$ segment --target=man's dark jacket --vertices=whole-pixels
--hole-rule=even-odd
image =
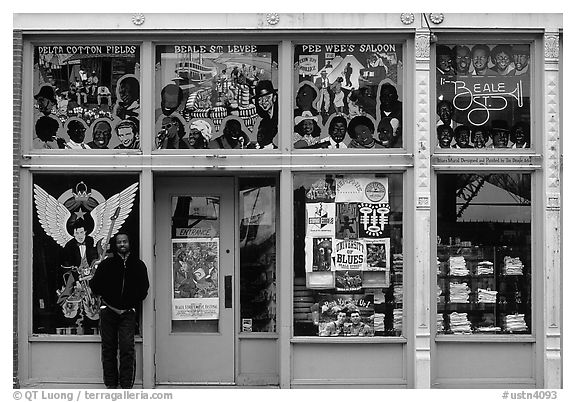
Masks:
[[[91,288],[95,294],[100,295],[106,305],[107,304],[118,309],[128,309],[136,307],[147,295],[149,287],[149,283],[146,266],[141,260],[131,254],[124,260],[117,253],[113,257],[108,258],[101,262],[94,276],[90,282]]]

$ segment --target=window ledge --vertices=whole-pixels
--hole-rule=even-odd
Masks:
[[[295,337],[291,338],[291,343],[295,344],[296,343],[302,344],[309,343],[318,343],[323,344],[330,343],[328,344],[339,343],[350,344],[363,343],[372,344],[376,343],[389,344],[402,344],[407,343],[407,339],[404,337],[383,337],[379,336],[377,337]]]
[[[68,342],[91,343],[100,343],[101,339],[100,335],[68,335],[46,334],[33,334],[28,337],[28,342]],[[135,338],[135,343],[142,343],[142,336],[137,335]]]
[[[532,335],[514,335],[510,334],[496,335],[482,335],[472,334],[470,335],[438,335],[434,338],[436,342],[459,342],[482,343],[535,343],[537,339]]]

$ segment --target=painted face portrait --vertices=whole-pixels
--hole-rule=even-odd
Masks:
[[[105,149],[107,148],[111,138],[111,134],[112,128],[107,122],[101,121],[96,123],[93,129],[93,141],[96,146],[101,149]]]
[[[161,128],[167,137],[173,139],[177,137],[178,135],[179,128],[178,124],[177,119],[169,117],[165,117],[162,121],[162,124]]]
[[[130,105],[139,98],[139,84],[136,78],[132,77],[127,77],[122,80],[119,85],[119,95],[121,102],[125,105]]]
[[[456,70],[457,74],[463,75],[467,75],[469,73],[470,63],[471,65],[470,49],[466,46],[460,46],[460,45],[456,47]]]
[[[477,48],[473,51],[472,56],[472,60],[473,66],[476,71],[482,71],[486,69],[487,67],[488,62],[489,58],[488,53],[485,48]]]
[[[450,73],[452,70],[452,59],[450,55],[444,54],[442,54],[438,56],[437,63],[438,68],[445,73]]]
[[[122,127],[118,129],[118,137],[121,144],[125,147],[129,147],[133,144],[135,137],[135,135],[131,127]]]
[[[84,243],[86,236],[85,228],[83,227],[79,227],[81,228],[75,228],[73,233],[75,240],[79,243]]]
[[[387,112],[390,112],[394,103],[398,100],[398,95],[396,89],[391,85],[384,85],[381,87],[380,98],[380,105],[381,109]]]
[[[258,103],[259,105],[264,111],[269,112],[271,111],[274,105],[274,103],[276,99],[276,95],[274,94],[267,94],[269,95],[262,96],[258,98]]]
[[[526,134],[524,128],[520,125],[516,125],[512,130],[512,139],[516,145],[523,145],[527,140]]]
[[[369,127],[363,124],[358,124],[354,129],[354,131],[356,135],[356,139],[358,143],[364,146],[369,145],[374,141],[373,134]]]
[[[482,130],[480,129],[476,129],[473,133],[473,144],[475,148],[484,148],[486,145],[487,140],[486,136]]]
[[[529,54],[514,54],[513,57],[514,66],[517,71],[521,71],[522,70],[529,64],[529,60],[530,60]]]
[[[493,142],[495,148],[505,148],[508,146],[509,138],[509,134],[508,130],[496,129],[494,129],[492,134]]]
[[[242,137],[242,131],[240,122],[236,120],[228,120],[224,128],[223,132],[226,137],[235,140],[237,140]]]
[[[449,148],[453,138],[453,132],[450,126],[439,126],[437,129],[437,134],[440,148]]]
[[[453,113],[453,108],[451,104],[447,101],[443,101],[439,102],[437,109],[437,113],[441,120],[444,124],[449,124],[451,121]]]
[[[461,148],[465,148],[470,147],[470,131],[467,127],[461,126],[459,126],[456,131],[455,134],[455,140],[457,145]]]
[[[306,110],[311,110],[313,102],[316,96],[315,92],[310,85],[303,85],[299,90],[296,97],[296,104],[299,109]]]
[[[303,120],[302,125],[303,131],[303,135],[312,135],[312,133],[314,129],[314,124],[312,120],[308,119],[307,120]]]
[[[338,143],[342,142],[345,137],[347,128],[345,123],[340,121],[337,121],[333,126],[330,132],[330,135],[334,141]]]
[[[497,68],[500,70],[506,70],[506,68],[510,65],[511,61],[510,56],[505,52],[501,52],[497,54],[496,53],[495,57]]]
[[[86,129],[80,122],[76,121],[72,121],[69,123],[68,130],[68,134],[71,140],[75,142],[76,143],[80,143],[84,142]]]

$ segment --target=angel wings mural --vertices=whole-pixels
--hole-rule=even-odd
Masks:
[[[138,183],[133,184],[106,199],[98,190],[89,187],[81,180],[75,187],[64,192],[57,198],[50,194],[39,185],[34,183],[34,199],[38,220],[44,232],[61,247],[60,265],[55,270],[62,274],[63,284],[57,291],[57,302],[66,318],[76,318],[77,334],[82,331],[82,321],[86,318],[93,320],[99,320],[100,302],[90,289],[89,282],[101,261],[106,258],[109,239],[119,231],[132,211],[138,188]]]

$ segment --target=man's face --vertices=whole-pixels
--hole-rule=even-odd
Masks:
[[[443,102],[439,107],[438,113],[441,119],[444,123],[449,123],[451,119],[452,114],[452,110],[448,103]]]
[[[196,143],[202,136],[201,131],[196,128],[191,128],[190,132],[189,137],[191,143]]]
[[[388,112],[391,111],[391,107],[396,97],[394,93],[393,94],[393,90],[386,86],[383,86],[381,90],[380,96],[381,106],[382,109]]]
[[[309,85],[303,85],[297,94],[296,101],[297,107],[306,110],[310,108],[315,97],[315,93],[314,92]]]
[[[515,69],[519,71],[523,69],[528,65],[529,61],[529,55],[525,54],[515,54],[514,53],[513,58]]]
[[[312,120],[308,119],[302,122],[302,127],[304,136],[305,135],[312,135],[314,128],[314,124]]]
[[[168,138],[175,138],[178,134],[178,125],[173,119],[169,117],[165,117],[162,121],[162,124],[161,129],[166,133]]]
[[[261,108],[267,112],[270,112],[272,109],[276,100],[276,95],[272,93],[271,94],[265,95],[258,98],[258,103]]]
[[[510,58],[508,54],[504,52],[500,52],[495,56],[497,67],[500,70],[504,70],[508,67],[511,62]]]
[[[346,128],[344,123],[342,122],[336,122],[333,127],[333,129],[331,133],[330,134],[333,140],[338,143],[342,142],[346,134]]]
[[[508,131],[497,129],[499,130],[494,130],[493,137],[493,141],[495,149],[496,148],[506,148],[508,144],[509,139],[509,135]]]
[[[360,323],[361,319],[360,314],[357,312],[353,312],[351,315],[351,319],[352,323],[356,325]]]
[[[75,126],[69,128],[68,132],[70,139],[76,143],[81,143],[84,141],[85,137],[86,128],[84,126],[80,125],[73,125]]]
[[[226,126],[224,130],[224,134],[229,138],[231,138],[235,140],[238,140],[241,136],[241,130],[240,126],[236,124],[232,124],[231,120]]]
[[[337,316],[337,322],[340,324],[344,323],[344,322],[346,318],[346,313],[343,312],[339,312]]]
[[[75,240],[79,243],[84,243],[86,235],[85,229],[82,227],[78,228],[75,228],[73,233]]]
[[[439,143],[441,148],[449,148],[450,145],[452,140],[452,134],[449,128],[444,128],[440,131],[439,136]]]
[[[444,72],[450,72],[452,68],[452,59],[450,55],[443,54],[438,56],[437,64],[439,69]]]
[[[354,129],[355,135],[356,133],[357,142],[362,145],[368,145],[372,143],[373,141],[373,134],[371,130],[367,126],[363,124],[358,124]]]
[[[474,68],[478,71],[482,71],[487,68],[488,59],[488,55],[485,49],[475,49],[474,53],[472,55],[472,60]]]
[[[45,115],[51,114],[50,113],[54,105],[52,101],[47,98],[40,96],[37,99],[37,103],[39,111]]]
[[[178,99],[178,91],[174,89],[175,90],[170,90],[165,91],[162,97],[161,104],[162,111],[166,114],[166,113],[170,113],[174,111],[178,108],[179,104]]]
[[[121,254],[125,254],[129,252],[130,250],[129,240],[127,235],[121,234],[116,236],[116,250]]]
[[[486,141],[486,140],[482,132],[482,131],[479,130],[474,132],[473,139],[474,147],[477,148],[481,148],[485,147]]]
[[[525,140],[525,138],[524,129],[521,127],[516,127],[513,132],[513,139],[516,144],[524,144]]]
[[[457,135],[456,138],[456,142],[460,147],[469,145],[470,132],[467,130],[459,130]]]
[[[102,149],[107,147],[111,138],[111,127],[107,124],[103,122],[98,122],[95,126],[93,130],[93,140],[97,147]]]
[[[122,127],[118,129],[118,137],[121,144],[126,147],[132,145],[135,136],[131,128],[129,127]]]
[[[467,47],[458,47],[456,53],[456,65],[457,73],[462,74],[468,74],[470,63],[471,65],[470,51]]]
[[[136,99],[133,99],[132,94],[132,89],[131,84],[125,81],[120,85],[119,91],[119,95],[121,100],[124,104],[130,104]]]

